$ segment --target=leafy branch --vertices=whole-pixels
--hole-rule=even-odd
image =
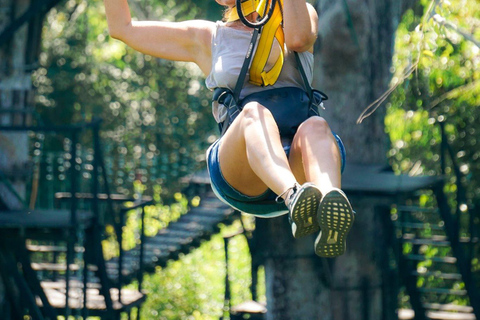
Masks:
[[[437,8],[440,4],[440,0],[432,0],[422,19],[422,23],[414,30],[420,33],[420,40],[417,45],[417,49],[418,55],[415,62],[409,65],[402,75],[394,81],[393,85],[377,99],[368,106],[366,107],[357,120],[357,124],[360,124],[365,119],[374,113],[383,103],[404,81],[410,77],[413,72],[417,70],[422,56],[430,52],[429,50],[422,50],[425,46],[425,35],[426,27],[429,21],[433,21],[439,25],[454,31],[460,35],[465,39],[469,41],[479,48],[480,48],[480,41],[476,40],[473,35],[463,30],[437,13]],[[478,83],[473,83],[468,85],[463,86],[453,89],[434,101],[431,107],[432,109],[434,107],[444,100],[458,97],[463,93],[469,92],[478,87]]]

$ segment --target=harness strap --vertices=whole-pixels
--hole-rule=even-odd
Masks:
[[[247,51],[245,57],[243,65],[237,80],[233,95],[235,101],[238,101],[239,97],[244,84],[245,79],[250,63],[252,59],[252,54],[254,50],[257,40],[261,28],[255,28]]]
[[[257,39],[261,28],[255,28],[248,48],[245,57],[242,67],[240,72],[233,92],[229,89],[225,88],[215,88],[213,96],[213,100],[220,104],[225,106],[227,112],[226,116],[219,125],[220,125],[221,136],[223,136],[226,131],[229,127],[235,118],[240,112],[241,110],[237,103],[239,100],[240,95],[249,66],[252,59],[252,54],[254,50]]]
[[[319,90],[315,89],[312,88],[309,82],[304,69],[298,53],[297,51],[294,52],[298,68],[305,85],[308,97],[312,103],[316,104],[323,109],[325,109],[323,106],[322,101],[328,100],[328,96],[326,94]]]
[[[275,8],[269,21],[263,26],[262,33],[259,40],[258,47],[252,62],[250,69],[250,82],[255,85],[260,86],[265,86],[274,84],[277,80],[283,67],[285,43],[283,28],[282,26],[283,18],[282,10],[283,6],[283,0],[279,0],[278,4]],[[265,12],[265,8],[269,0],[253,0],[242,2],[242,11],[246,16],[256,11],[261,17]],[[273,47],[275,38],[280,49],[280,53],[272,68],[266,72],[265,68]],[[238,20],[239,18],[236,10],[231,10],[230,14],[227,20],[229,22]]]
[[[294,52],[298,68],[300,72],[302,78],[304,82],[306,89],[307,89],[307,93],[311,101],[312,101],[313,95],[313,90],[309,82],[304,69],[298,53],[297,51]]]
[[[243,87],[246,75],[250,65],[259,34],[261,36],[255,57],[267,47],[259,48],[262,41],[262,37],[266,26],[255,28],[249,45],[245,57],[244,61],[233,92],[226,88],[216,88],[213,96],[213,100],[225,106],[227,113],[221,121],[220,125],[221,135],[223,135],[236,117],[240,113],[241,109],[238,103],[241,91]],[[298,53],[294,52],[298,68],[307,90],[307,94],[311,102],[315,105],[323,108],[322,101],[329,98],[321,91],[312,89],[307,77]],[[273,79],[276,81],[283,66],[283,49],[282,54],[277,61],[272,69],[268,73],[262,70],[261,75],[263,79],[268,81]],[[274,36],[284,44],[283,31],[281,24],[281,13],[280,16],[280,34],[277,28]],[[266,0],[253,0],[256,2],[260,2],[256,10],[261,11],[265,9]],[[242,8],[245,6],[244,10],[253,10],[252,2],[248,1],[242,3]],[[238,17],[236,10],[232,10],[230,17]],[[279,17],[272,16],[269,22]],[[252,70],[254,60],[252,64],[250,75],[252,75]],[[282,5],[284,0],[279,0]],[[273,36],[270,43],[273,44]]]

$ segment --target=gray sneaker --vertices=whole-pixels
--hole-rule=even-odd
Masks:
[[[333,189],[324,196],[318,209],[317,219],[321,230],[315,241],[315,253],[319,256],[332,258],[343,254],[346,250],[346,237],[355,219],[355,214],[348,199],[342,190],[338,189]]]
[[[289,212],[289,220],[291,224],[294,238],[299,238],[316,232],[320,229],[316,219],[317,212],[322,195],[319,189],[313,183],[306,183],[301,186],[297,184],[294,189],[294,191],[290,197],[288,206]]]

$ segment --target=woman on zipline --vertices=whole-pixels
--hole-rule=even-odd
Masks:
[[[314,248],[316,254],[323,257],[333,257],[343,254],[346,248],[346,237],[354,221],[354,213],[347,198],[341,189],[341,173],[345,164],[345,150],[340,138],[332,132],[325,119],[319,116],[319,107],[326,96],[310,88],[313,75],[313,46],[317,35],[318,17],[313,7],[304,0],[277,0],[269,21],[261,28],[251,28],[243,22],[244,15],[251,22],[266,15],[268,7],[264,0],[244,0],[239,17],[235,8],[235,0],[215,0],[226,8],[223,21],[213,22],[201,20],[178,22],[148,21],[132,21],[127,0],[104,0],[110,35],[139,51],[159,58],[196,63],[207,77],[206,86],[214,91],[213,114],[222,131],[222,136],[207,150],[207,162],[212,188],[218,197],[235,209],[262,217],[272,217],[288,213],[294,238],[298,238],[320,231],[315,241]],[[251,63],[246,54],[250,46],[254,47]]]

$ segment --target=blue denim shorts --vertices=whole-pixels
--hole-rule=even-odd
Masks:
[[[273,191],[269,189],[263,194],[254,197],[243,194],[231,186],[224,178],[220,168],[218,155],[221,138],[212,144],[207,151],[207,167],[209,174],[212,189],[219,199],[233,208],[239,211],[260,217],[269,218],[287,214],[288,210],[284,203],[279,203],[275,202],[276,195]],[[346,156],[345,148],[339,136],[332,132],[337,141],[340,150],[341,158],[341,171],[343,172],[345,164]],[[288,156],[290,149],[290,144],[284,145],[284,149]]]

